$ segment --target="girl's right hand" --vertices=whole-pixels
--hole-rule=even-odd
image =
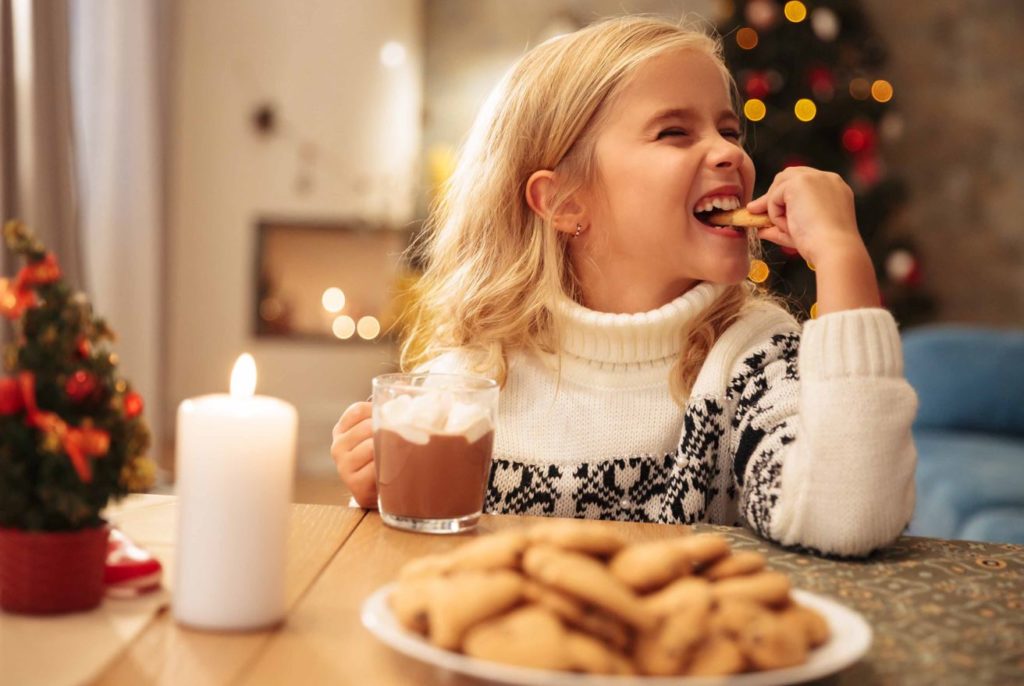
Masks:
[[[360,507],[374,509],[377,505],[377,494],[374,458],[372,416],[372,402],[357,402],[348,407],[334,427],[331,454],[342,481],[349,488]]]

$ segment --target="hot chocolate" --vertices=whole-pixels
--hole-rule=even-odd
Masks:
[[[374,445],[375,455],[379,456],[377,463],[380,507],[388,513],[401,517],[428,519],[462,518],[480,513],[489,472],[494,431],[489,431],[471,443],[462,435],[433,434],[425,444],[408,441],[395,431],[382,429],[375,432]]]
[[[483,506],[494,441],[498,388],[494,381],[477,377],[437,374],[421,375],[386,375],[374,378],[374,454],[378,491],[378,503],[382,520],[392,526],[409,530],[439,533],[455,533],[475,527]]]

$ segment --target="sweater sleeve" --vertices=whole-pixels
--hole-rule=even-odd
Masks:
[[[881,309],[859,309],[829,314],[804,324],[802,332],[778,333],[767,343],[743,355],[731,374],[727,394],[735,403],[730,444],[740,508],[745,519],[759,534],[785,545],[799,545],[831,555],[863,556],[897,538],[910,520],[914,505],[914,474],[916,454],[910,429],[917,409],[917,396],[903,377],[900,339],[893,316]]]

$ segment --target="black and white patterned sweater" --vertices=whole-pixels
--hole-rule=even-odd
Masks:
[[[788,313],[768,303],[754,306],[723,334],[708,356],[684,408],[671,399],[667,378],[680,349],[680,328],[721,293],[721,285],[700,284],[676,300],[652,312],[626,315],[593,312],[569,301],[559,304],[565,323],[563,354],[547,358],[513,354],[500,398],[495,448],[486,504],[488,512],[670,523],[746,524],[769,540],[839,555],[862,555],[897,538],[909,520],[914,506],[915,450],[910,432],[918,400],[902,374],[902,353],[895,321],[885,309],[863,309],[829,314],[800,326]],[[470,370],[470,356],[453,351],[427,365],[432,372]]]

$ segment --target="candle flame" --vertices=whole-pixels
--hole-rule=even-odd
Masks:
[[[238,399],[251,398],[254,394],[257,375],[255,361],[251,354],[247,353],[243,353],[238,358],[233,368],[230,384],[230,393],[232,397]]]

